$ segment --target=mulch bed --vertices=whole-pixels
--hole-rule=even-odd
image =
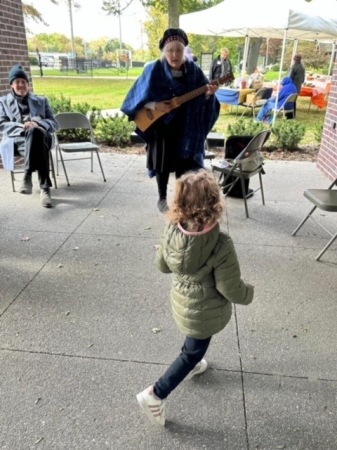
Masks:
[[[295,161],[303,161],[316,162],[319,148],[320,147],[312,145],[313,146],[304,146],[296,150],[292,151],[279,149],[267,150],[263,150],[264,158],[272,160]],[[122,147],[124,148],[102,145],[100,147],[102,152],[107,153],[132,154],[142,155],[145,154],[145,149],[144,144],[133,144],[132,146]],[[223,155],[223,147],[214,147],[210,149],[220,157]]]

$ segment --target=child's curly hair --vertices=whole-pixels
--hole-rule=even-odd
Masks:
[[[221,200],[219,187],[217,181],[213,175],[205,170],[201,170],[197,172],[188,172],[176,181],[175,193],[172,207],[170,209],[167,214],[167,218],[174,223],[191,223],[197,227],[209,225],[220,219],[224,209],[224,205]]]

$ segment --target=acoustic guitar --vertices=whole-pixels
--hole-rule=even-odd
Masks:
[[[143,107],[142,109],[138,111],[136,115],[134,120],[137,126],[141,131],[145,131],[155,122],[161,117],[167,113]],[[207,85],[204,85],[183,95],[178,97],[173,97],[170,101],[174,110],[184,103],[193,99],[207,92]],[[229,73],[220,78],[216,80],[212,80],[210,84],[216,85],[220,85],[234,80],[233,73]]]

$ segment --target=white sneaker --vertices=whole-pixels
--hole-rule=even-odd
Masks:
[[[140,406],[145,413],[153,424],[159,426],[165,426],[165,401],[160,399],[156,397],[153,391],[153,386],[151,386],[146,389],[138,394],[137,395],[137,400]]]
[[[185,380],[189,380],[190,379],[196,375],[200,374],[206,371],[208,364],[206,360],[204,359],[203,358],[185,378]]]
[[[32,190],[33,186],[32,183],[32,179],[31,175],[29,175],[25,174],[24,178],[21,185],[19,192],[23,194],[32,194]]]
[[[52,202],[50,194],[50,189],[41,189],[40,194],[40,198],[41,204],[43,207],[50,208],[52,207]]]

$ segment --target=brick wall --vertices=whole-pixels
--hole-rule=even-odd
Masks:
[[[318,157],[317,165],[329,178],[333,179],[337,177],[337,62],[335,60],[332,77],[332,87],[329,96],[327,110],[325,118],[323,134]]]
[[[29,76],[30,76],[30,68],[29,64],[27,43],[22,11],[22,5],[21,0],[1,0],[0,13],[0,95],[3,95],[9,91],[8,76],[9,69],[15,64],[19,63],[23,65]]]
[[[23,65],[29,76],[31,78],[25,28],[23,18],[21,0],[1,0],[0,11],[0,95],[4,95],[9,91],[8,72],[13,65],[19,63]],[[0,168],[2,168],[1,156],[0,158]],[[19,158],[21,162],[23,158]]]

